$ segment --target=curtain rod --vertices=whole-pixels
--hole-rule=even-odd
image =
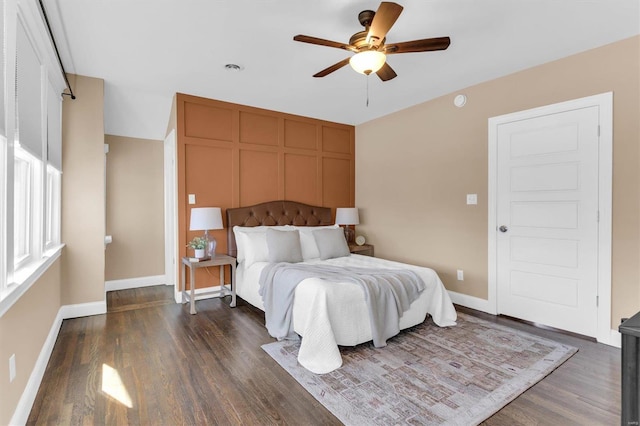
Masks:
[[[66,74],[66,72],[59,53],[56,42],[51,29],[45,9],[42,0],[39,0],[39,3],[49,35],[53,44],[60,67],[61,67],[65,82],[70,93],[63,92],[61,96],[70,96],[74,100],[76,99]]]

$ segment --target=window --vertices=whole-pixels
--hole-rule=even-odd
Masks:
[[[13,205],[14,209],[13,219],[14,260],[13,264],[16,271],[18,269],[31,259],[33,247],[32,236],[32,209],[34,164],[36,160],[25,151],[18,147],[14,148],[14,201]]]
[[[0,317],[15,303],[60,254],[61,178],[61,131],[62,93],[66,84],[40,14],[25,2],[6,0],[0,8],[0,222]]]
[[[61,197],[61,173],[55,168],[48,164],[47,169],[46,202],[45,223],[45,249],[49,249],[60,243],[60,211],[61,205],[60,201]]]

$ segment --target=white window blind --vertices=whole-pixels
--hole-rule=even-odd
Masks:
[[[50,84],[48,86],[47,101],[48,105],[47,112],[47,160],[49,165],[62,172],[62,161],[61,118],[62,100],[56,89]]]
[[[42,76],[41,65],[36,53],[29,40],[21,22],[18,19],[16,51],[17,55],[17,85],[16,89],[18,118],[18,138],[20,146],[38,159],[42,160]]]

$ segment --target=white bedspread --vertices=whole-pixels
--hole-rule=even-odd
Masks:
[[[352,346],[372,340],[368,310],[362,289],[353,283],[337,286],[333,283],[313,278],[302,281],[296,289],[293,313],[294,330],[303,337],[297,360],[307,369],[318,374],[324,374],[339,368],[342,362],[338,346]],[[455,326],[456,313],[448,294],[436,273],[428,268],[419,267],[366,256],[352,255],[325,261],[315,260],[304,263],[316,263],[320,262],[340,266],[391,268],[395,269],[404,268],[414,270],[424,281],[427,287],[400,319],[400,328],[404,329],[423,322],[427,313],[431,315],[435,323],[440,326]],[[240,263],[236,280],[237,294],[252,305],[265,310],[258,292],[258,280],[261,271],[267,263],[256,263],[246,269]]]

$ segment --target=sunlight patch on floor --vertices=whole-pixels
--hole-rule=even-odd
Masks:
[[[104,363],[102,369],[102,391],[115,399],[122,404],[129,408],[133,407],[131,399],[125,387],[117,370]]]

